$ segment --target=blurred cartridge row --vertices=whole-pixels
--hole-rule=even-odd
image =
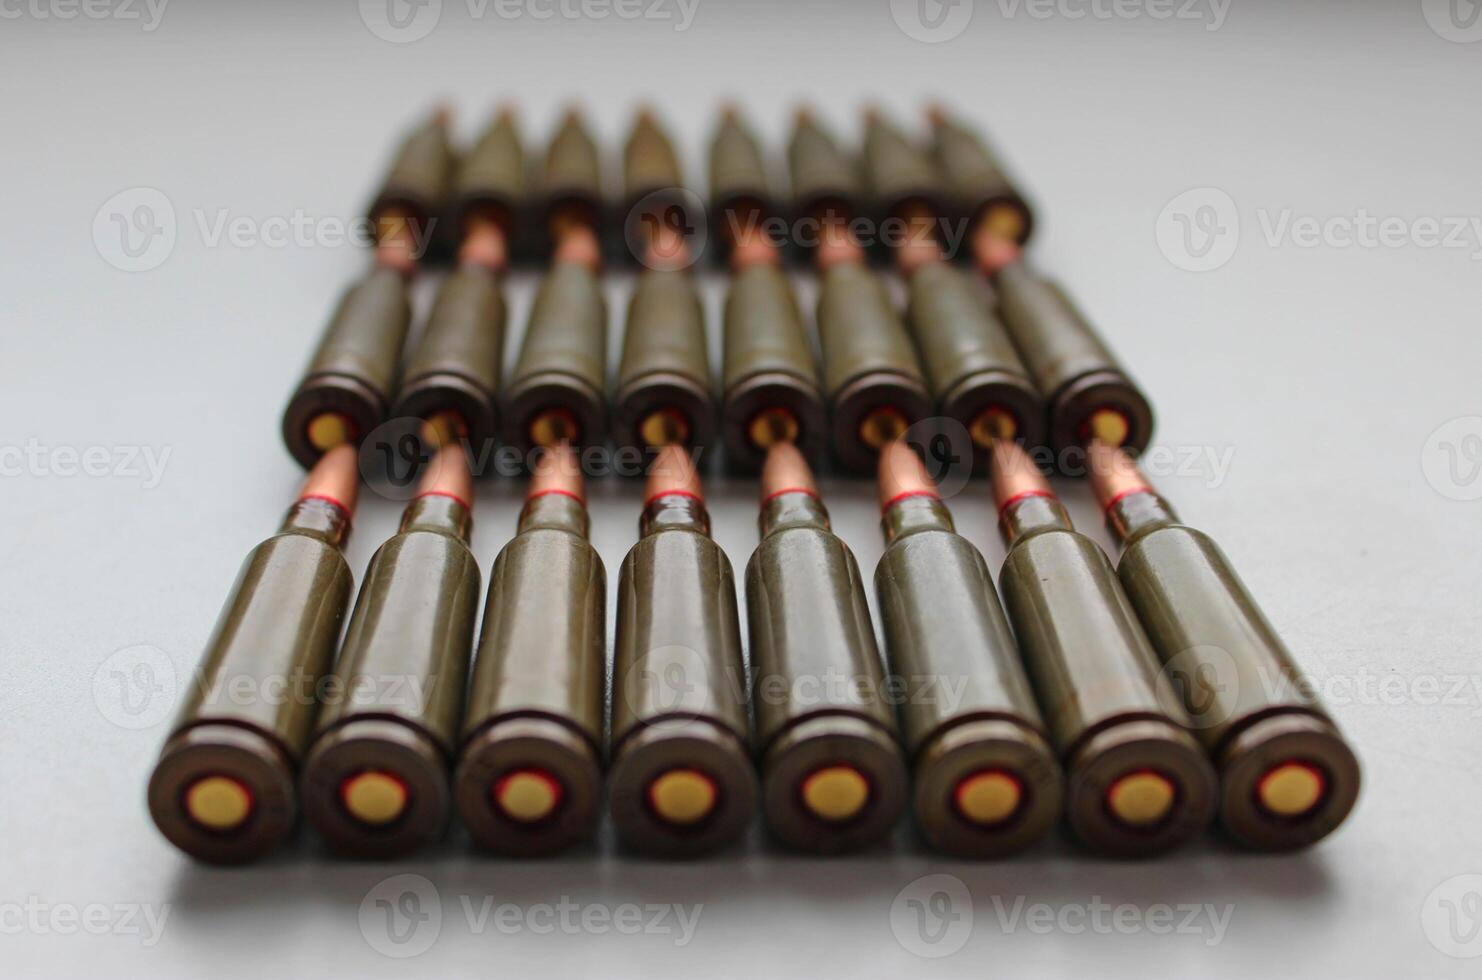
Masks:
[[[931,138],[915,141],[878,113],[870,114],[860,154],[849,152],[808,112],[800,113],[786,152],[792,192],[777,192],[764,146],[734,109],[723,112],[709,148],[708,206],[690,189],[672,141],[651,111],[640,112],[623,146],[620,195],[606,192],[602,154],[578,113],[569,111],[539,157],[529,153],[507,109],[460,155],[442,113],[414,129],[402,143],[369,212],[377,238],[370,269],[346,289],[284,412],[282,434],[291,453],[306,467],[341,441],[360,445],[390,419],[417,418],[434,444],[457,438],[484,460],[496,442],[524,451],[559,444],[655,448],[675,441],[693,451],[720,446],[731,470],[757,472],[769,446],[784,437],[816,464],[828,458],[845,472],[871,473],[881,447],[908,431],[952,426],[954,454],[983,472],[993,438],[1011,437],[1064,469],[1080,466],[1091,439],[1140,451],[1153,436],[1150,404],[1066,293],[1027,265],[1022,253],[1033,225],[1030,209],[978,135],[940,112],[931,113]],[[540,281],[512,368],[504,372],[507,311],[500,279],[521,256],[538,263]],[[736,273],[725,291],[719,373],[714,372],[696,270],[703,253],[724,258]],[[626,259],[632,288],[615,372],[609,377],[603,259]],[[412,318],[411,281],[418,271],[447,263],[421,340],[403,363]],[[816,344],[794,288],[805,269],[817,277]],[[900,285],[873,259],[896,263]]]

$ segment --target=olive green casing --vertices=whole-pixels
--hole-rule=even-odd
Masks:
[[[973,225],[995,207],[1010,208],[1018,212],[1021,231],[1018,241],[1019,245],[1027,244],[1034,227],[1033,211],[1023,195],[1013,185],[999,161],[978,134],[954,121],[942,118],[934,127],[932,151],[948,196],[953,217]],[[969,258],[971,254],[965,250],[956,257]]]
[[[703,448],[712,444],[714,428],[714,396],[701,299],[692,277],[683,271],[650,269],[639,274],[629,307],[623,345],[613,398],[613,439],[623,446],[646,446],[641,425],[652,412],[673,411],[683,417],[689,430],[684,445]]]
[[[479,567],[467,544],[471,515],[465,503],[443,494],[417,497],[405,509],[399,532],[384,543],[371,560],[355,606],[302,775],[301,794],[308,819],[334,849],[361,856],[389,858],[439,837],[451,811],[448,773],[462,715],[480,585]],[[392,773],[407,789],[407,810],[385,826],[361,823],[340,802],[344,781],[368,769]]]
[[[454,236],[450,223],[444,220],[452,195],[457,161],[449,139],[446,122],[439,116],[413,128],[398,147],[387,173],[367,212],[372,225],[376,225],[388,210],[406,211],[418,235],[427,236],[429,246],[437,252],[446,251]]]
[[[817,315],[822,355],[824,388],[830,407],[834,455],[845,468],[857,472],[872,472],[878,452],[864,443],[860,431],[862,422],[877,409],[892,408],[901,414],[908,425],[926,418],[931,413],[925,383],[913,344],[878,274],[856,262],[832,265],[823,274]]]
[[[864,173],[869,185],[873,211],[880,222],[899,216],[902,209],[911,204],[921,204],[934,216],[942,213],[941,180],[931,157],[925,148],[916,144],[881,114],[874,113],[867,119],[862,157]]]
[[[720,263],[726,259],[735,238],[746,230],[745,223],[781,215],[781,205],[770,189],[765,158],[760,143],[736,113],[726,113],[714,136],[709,151],[710,239],[717,245],[713,255]]]
[[[1002,269],[995,278],[1000,315],[1038,388],[1047,402],[1049,444],[1058,452],[1087,443],[1085,428],[1093,411],[1103,408],[1118,410],[1130,424],[1124,446],[1135,451],[1146,448],[1152,437],[1153,419],[1151,406],[1086,320],[1058,285],[1042,278],[1019,262]]]
[[[623,212],[611,225],[625,234],[628,247],[621,252],[633,264],[643,264],[647,231],[641,224],[644,215],[656,216],[667,224],[672,223],[688,237],[706,216],[693,212],[699,198],[686,190],[678,157],[670,139],[652,114],[643,111],[638,117],[624,147],[623,162],[624,193]]]
[[[794,213],[796,219],[815,219],[830,211],[836,217],[847,219],[860,211],[864,188],[860,173],[853,159],[841,149],[830,134],[810,115],[801,115],[798,120],[788,147],[788,156],[792,185]]]
[[[908,319],[938,412],[969,427],[986,411],[995,407],[1011,413],[1017,425],[1016,437],[1028,447],[1043,445],[1045,412],[1042,401],[1002,323],[993,315],[975,280],[966,273],[944,263],[933,263],[920,267],[910,278]],[[986,470],[988,449],[974,441],[975,466],[980,472]]]
[[[423,333],[414,346],[403,375],[395,415],[425,418],[446,410],[454,410],[467,426],[466,438],[477,459],[499,433],[498,397],[505,329],[506,306],[498,277],[485,268],[466,266],[449,273],[442,284]]]
[[[1222,779],[1220,818],[1225,829],[1247,847],[1280,850],[1310,845],[1337,828],[1351,811],[1359,792],[1360,772],[1356,756],[1312,692],[1312,687],[1218,545],[1207,534],[1179,523],[1171,510],[1152,494],[1134,493],[1115,503],[1110,516],[1128,540],[1117,573],[1176,689],[1195,732],[1214,760]],[[1265,773],[1290,760],[1313,766],[1324,775],[1325,792],[1315,809],[1297,818],[1284,818],[1265,811],[1256,801],[1258,784]]]
[[[734,579],[729,559],[708,534],[709,524],[702,504],[690,497],[666,493],[645,506],[640,537],[620,566],[610,742],[610,809],[620,842],[627,848],[667,856],[690,856],[713,851],[737,839],[755,815],[756,788]],[[677,769],[703,772],[718,788],[715,810],[697,825],[678,827],[659,820],[649,805],[648,792],[656,777]]]
[[[1104,552],[1091,540],[1071,529],[1060,503],[1042,496],[1012,501],[1003,518],[1011,544],[1000,578],[1003,598],[1040,705],[1066,769],[1068,818],[1079,839],[1097,850],[1130,856],[1153,854],[1185,842],[1204,830],[1214,814],[1215,778],[1202,750],[1187,732],[1188,720],[1181,712],[1151,646]],[[1166,820],[1148,828],[1123,825],[1107,811],[1107,794],[1120,778],[1146,769],[1161,774],[1177,788],[1177,799]]]
[[[329,671],[352,588],[352,576],[340,549],[350,529],[347,515],[335,505],[318,498],[301,501],[290,510],[280,532],[249,553],[206,646],[200,666],[150,780],[148,798],[151,815],[162,833],[176,846],[200,860],[235,864],[259,857],[285,840],[295,825],[297,806],[294,777],[311,735],[321,683]],[[194,782],[211,775],[228,775],[250,790],[254,810],[245,825],[229,833],[216,833],[195,824],[184,811],[183,794]]]
[[[555,408],[569,413],[579,430],[571,442],[579,446],[601,445],[606,435],[606,364],[607,310],[598,274],[578,262],[556,262],[538,289],[517,362],[507,382],[505,400],[506,441],[527,451],[533,444],[529,426],[541,413]]]
[[[466,154],[459,165],[456,186],[460,212],[465,217],[472,211],[490,209],[509,219],[517,219],[526,201],[525,159],[518,126],[512,113],[500,113]]]
[[[543,244],[543,250],[548,251],[554,244],[550,237],[550,219],[563,208],[576,208],[584,221],[600,233],[605,219],[601,158],[595,141],[577,113],[571,112],[566,115],[550,143],[539,173],[534,195],[538,213],[532,223],[531,233]]]
[[[761,519],[762,537],[746,568],[746,590],[755,712],[763,781],[763,807],[770,833],[790,847],[822,853],[833,853],[865,847],[889,833],[906,802],[907,778],[896,721],[857,563],[851,551],[829,528],[827,511],[811,493],[793,491],[779,494],[764,502]],[[870,792],[862,812],[844,822],[825,821],[802,804],[802,785],[811,774],[831,766],[848,766],[863,775]]]
[[[308,469],[322,454],[309,442],[308,423],[323,413],[337,413],[349,419],[358,442],[384,421],[396,385],[398,364],[411,318],[410,296],[405,280],[393,269],[377,268],[351,286],[343,296],[285,412],[282,425],[283,438],[294,458]]]
[[[785,409],[796,421],[799,429],[793,441],[808,459],[817,459],[827,441],[824,406],[817,366],[794,291],[786,273],[772,265],[752,265],[739,271],[733,279],[724,309],[723,407],[722,428],[728,463],[742,471],[759,471],[765,457],[765,448],[756,444],[748,431],[759,412],[775,408]]]
[[[476,841],[490,850],[511,855],[543,855],[593,836],[601,803],[601,767],[606,669],[606,575],[600,556],[587,540],[588,517],[582,502],[561,493],[544,493],[528,500],[521,514],[518,534],[502,549],[494,563],[470,691],[455,792],[460,815]],[[502,776],[523,769],[547,773],[562,788],[558,808],[547,818],[532,823],[510,818],[490,796]]]
[[[915,767],[914,809],[923,834],[932,847],[962,856],[993,856],[1018,850],[1041,838],[1059,819],[1063,797],[1063,777],[982,553],[956,531],[945,505],[934,497],[916,494],[893,503],[881,518],[887,544],[874,577],[891,674],[904,682],[901,718],[907,755]],[[1006,820],[987,826],[974,825],[957,810],[953,793],[963,780],[990,770],[1014,777],[1023,795],[1018,807]]]

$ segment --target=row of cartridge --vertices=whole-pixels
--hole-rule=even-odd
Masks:
[[[871,113],[859,157],[844,151],[811,113],[801,113],[788,149],[792,194],[776,193],[761,145],[731,109],[712,141],[708,206],[686,188],[673,147],[652,112],[641,113],[625,146],[620,203],[604,193],[600,152],[575,113],[566,116],[539,165],[531,165],[508,111],[460,155],[440,114],[406,138],[369,213],[378,231],[370,270],[345,293],[284,415],[283,436],[310,476],[278,533],[248,556],[149,785],[150,812],[168,840],[200,859],[234,863],[262,856],[289,836],[300,812],[335,849],[369,858],[398,855],[440,837],[455,814],[480,846],[512,857],[545,854],[591,839],[605,810],[625,849],[672,857],[706,854],[737,841],[760,811],[771,837],[792,849],[835,854],[879,842],[909,808],[927,845],[964,858],[1004,855],[1033,844],[1060,822],[1094,852],[1143,857],[1183,845],[1215,821],[1246,847],[1283,851],[1317,841],[1342,823],[1358,797],[1358,761],[1222,552],[1206,535],[1183,524],[1134,463],[1153,430],[1149,404],[1064,292],[1026,266],[1032,213],[973,130],[935,109],[924,141]],[[390,419],[412,420],[426,454],[398,532],[375,553],[351,612],[352,576],[343,555],[368,444]],[[642,451],[648,470],[637,541],[618,570],[616,634],[608,657],[606,570],[589,540],[581,451],[608,441]],[[996,587],[981,552],[959,533],[919,450],[937,415],[962,426],[976,472],[989,475],[1008,553]],[[495,558],[477,631],[482,576],[468,545],[478,450],[497,440],[527,452],[530,485],[515,536]],[[826,452],[844,470],[875,475],[886,547],[874,578],[882,649],[855,557],[833,530],[812,474]],[[698,453],[719,443],[732,470],[758,474],[760,540],[744,574],[745,653],[732,564],[711,536]],[[1074,527],[1032,452],[1083,467],[1124,552],[1118,565]],[[705,247],[730,267],[719,399],[711,376],[695,268]],[[537,254],[548,262],[512,372],[503,377],[506,269]],[[607,383],[602,267],[623,253],[635,276],[616,379]],[[818,360],[786,266],[803,262],[818,278]],[[410,346],[412,276],[448,265],[423,328]],[[902,316],[887,285],[900,276],[909,300]]]

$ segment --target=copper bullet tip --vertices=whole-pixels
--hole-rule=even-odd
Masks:
[[[498,272],[504,269],[508,260],[507,243],[504,229],[494,217],[484,214],[471,216],[467,221],[464,237],[459,250],[459,261],[461,265],[482,267],[492,272]]]
[[[796,109],[794,118],[796,125],[800,127],[813,124],[815,117],[811,106],[805,105],[801,105]]]
[[[881,123],[883,119],[882,113],[878,105],[874,104],[868,104],[863,108],[862,115],[864,123],[867,126]]]
[[[358,461],[358,450],[348,443],[343,443],[326,452],[312,468],[299,494],[299,500],[313,498],[326,499],[334,502],[348,515],[353,515],[356,504],[359,480]]]
[[[878,487],[879,501],[882,513],[896,501],[911,496],[938,496],[937,489],[922,460],[911,446],[899,439],[886,445],[880,452],[878,468]]]
[[[1093,439],[1088,448],[1089,479],[1099,504],[1105,510],[1121,497],[1138,492],[1156,492],[1129,454],[1098,439]]]
[[[515,123],[518,119],[518,111],[517,104],[512,101],[503,101],[497,105],[495,112],[494,119],[495,123]]]
[[[693,461],[685,449],[676,444],[669,444],[659,449],[647,475],[647,499],[651,501],[659,497],[671,494],[690,496],[703,501],[703,492],[698,471]]]
[[[995,439],[990,450],[990,461],[992,484],[995,499],[1000,509],[1019,497],[1034,496],[1054,497],[1048,481],[1038,467],[1019,444],[1009,440]]]
[[[440,128],[447,129],[451,124],[453,116],[453,110],[451,104],[444,102],[435,106],[431,118],[431,122]]]
[[[787,442],[779,442],[772,445],[767,451],[760,482],[763,502],[784,492],[801,491],[816,496],[817,492],[815,479],[806,459],[796,446]]]
[[[418,486],[418,496],[448,496],[471,508],[473,495],[473,484],[467,455],[462,446],[455,443],[444,446],[435,453]]]
[[[740,110],[738,104],[733,101],[728,101],[721,104],[720,111],[720,119],[723,124],[735,124],[739,122],[740,118]]]
[[[927,119],[930,124],[935,127],[940,127],[946,124],[949,118],[946,108],[939,103],[932,103],[927,106],[925,113]]]
[[[563,442],[543,451],[532,473],[526,500],[545,494],[556,493],[567,495],[585,503],[584,480],[576,450],[568,443]]]

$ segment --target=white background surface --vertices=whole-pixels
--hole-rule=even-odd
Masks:
[[[0,3],[4,150],[0,165],[0,435],[5,562],[0,565],[0,968],[11,976],[501,976],[1082,975],[1475,976],[1479,964],[1440,951],[1482,953],[1482,877],[1482,832],[1482,670],[1478,658],[1479,509],[1482,419],[1481,365],[1482,243],[1473,225],[1461,247],[1271,241],[1262,220],[1391,218],[1424,236],[1421,220],[1482,217],[1477,113],[1482,44],[1449,40],[1427,23],[1445,4],[1234,2],[1219,22],[1200,4],[1191,20],[1095,15],[1088,2],[1049,8],[980,1],[955,37],[928,44],[899,29],[888,3],[699,3],[692,22],[619,19],[508,17],[450,0],[426,39],[392,44],[369,31],[355,4],[169,3],[160,19],[91,18],[63,2]],[[1094,861],[1058,840],[1016,861],[968,865],[925,854],[906,830],[891,848],[830,862],[777,854],[759,839],[726,858],[676,866],[614,855],[611,846],[525,865],[471,856],[463,840],[386,867],[330,860],[308,839],[261,866],[230,872],[195,866],[166,845],[147,820],[142,789],[168,723],[123,728],[116,651],[142,646],[187,678],[244,553],[272,530],[302,475],[279,444],[278,415],[339,291],[366,261],[353,247],[208,246],[197,216],[354,218],[370,193],[394,135],[438,97],[451,101],[469,138],[497,99],[517,100],[529,135],[544,140],[564,100],[580,98],[611,147],[641,98],[657,101],[697,174],[716,105],[735,95],[775,151],[799,96],[852,137],[863,101],[878,99],[904,121],[937,96],[987,127],[1041,207],[1037,260],[1067,284],[1151,394],[1160,412],[1159,444],[1233,453],[1223,481],[1201,472],[1161,482],[1184,516],[1219,539],[1322,690],[1365,763],[1366,790],[1348,825],[1310,853],[1276,858],[1234,853],[1216,839],[1154,864]],[[161,191],[177,213],[178,241],[157,269],[123,273],[99,254],[92,224],[113,194],[140,186]],[[1158,245],[1159,213],[1193,187],[1228,193],[1240,225],[1228,262],[1204,274],[1181,270]],[[402,871],[427,876],[441,903],[440,929],[416,959],[393,959],[368,891]],[[700,919],[692,937],[563,928],[539,907],[560,902],[611,911],[626,903],[679,903]],[[824,488],[837,526],[869,575],[881,551],[870,487],[833,479]],[[634,537],[638,487],[606,482],[593,489],[594,539],[612,572]],[[716,534],[739,570],[755,542],[752,487],[713,481]],[[511,532],[522,490],[505,480],[481,488],[474,545],[485,570]],[[906,901],[936,891],[933,872],[962,882],[945,941],[924,943]],[[985,486],[952,500],[961,529],[998,565],[1002,558]],[[348,555],[357,574],[397,520],[396,504],[365,502]],[[1201,910],[1190,933],[1156,934],[1160,904],[1230,907],[1222,934]],[[168,456],[159,482],[112,470],[125,446]],[[110,476],[64,475],[70,452],[107,446]],[[1109,546],[1083,487],[1065,487],[1081,526]],[[512,350],[529,308],[528,280],[512,284]],[[141,706],[165,718],[178,685]],[[480,921],[485,901],[516,911]],[[1117,920],[1097,904],[1131,906]]]

